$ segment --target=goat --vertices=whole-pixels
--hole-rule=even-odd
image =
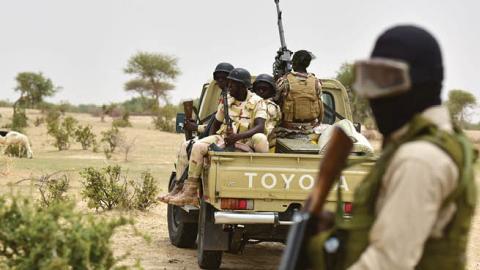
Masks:
[[[23,145],[27,151],[27,157],[31,159],[32,157],[33,159],[33,153],[27,136],[21,133],[14,131],[0,131],[0,144],[2,144],[6,146],[4,150],[4,154],[8,146],[17,144],[19,145]]]

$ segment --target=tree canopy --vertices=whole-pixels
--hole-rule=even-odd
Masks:
[[[124,87],[126,91],[134,91],[138,93],[143,97],[145,94],[150,96],[155,99],[158,105],[160,98],[167,100],[167,91],[175,89],[175,86],[172,81],[181,73],[177,65],[178,60],[175,57],[159,53],[139,52],[130,58],[124,71],[127,74],[135,75],[135,78],[125,83]]]
[[[20,97],[18,102],[28,107],[34,107],[43,101],[45,97],[49,97],[54,95],[55,93],[59,91],[60,87],[55,86],[52,81],[44,76],[41,72],[37,73],[29,72],[20,72],[16,77],[17,85],[14,90],[20,92]]]
[[[465,122],[465,120],[468,109],[471,109],[476,103],[476,97],[470,92],[458,89],[449,91],[447,105],[453,120],[457,122],[462,127]]]
[[[351,104],[352,113],[354,122],[358,122],[364,124],[365,124],[368,119],[371,118],[372,114],[367,100],[360,97],[353,91],[352,87],[354,79],[353,65],[349,63],[343,63],[337,73],[335,78],[344,85],[347,90]]]

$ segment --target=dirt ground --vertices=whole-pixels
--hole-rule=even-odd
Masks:
[[[116,153],[111,160],[107,160],[102,152],[98,153],[81,150],[80,144],[73,144],[70,150],[59,152],[52,145],[53,139],[46,134],[46,126],[33,127],[33,121],[38,117],[42,117],[41,113],[32,110],[27,112],[31,126],[25,130],[31,140],[34,153],[34,160],[5,158],[0,156],[0,193],[6,193],[11,190],[10,183],[14,183],[21,179],[61,170],[67,170],[71,180],[71,195],[75,197],[78,203],[78,208],[82,211],[88,211],[80,197],[81,179],[77,171],[88,166],[102,167],[108,164],[118,164],[127,170],[130,176],[135,177],[145,170],[150,170],[157,180],[162,193],[167,189],[168,178],[173,166],[176,154],[177,148],[183,139],[182,135],[160,132],[152,129],[151,118],[147,117],[130,117],[133,127],[120,129],[128,139],[137,138],[133,152],[128,157],[128,161],[124,161],[124,153]],[[131,216],[136,222],[136,229],[150,237],[150,242],[136,235],[131,228],[120,229],[113,237],[113,247],[117,256],[130,253],[124,263],[131,266],[138,260],[144,269],[197,269],[196,250],[192,249],[178,249],[169,243],[166,219],[166,205],[157,205],[144,212],[135,211],[121,214]],[[281,244],[262,243],[257,245],[247,246],[243,255],[224,254],[222,269],[275,269],[278,265],[283,248]],[[468,270],[480,270],[480,213],[479,206],[473,224],[468,253]],[[98,119],[85,114],[71,114],[83,124],[92,124],[98,140],[100,132],[109,128],[111,124],[111,118],[103,123]],[[39,194],[27,181],[13,186],[15,190],[25,194],[35,196]],[[11,116],[11,108],[0,108],[0,126],[6,124]],[[470,135],[478,141],[480,137],[480,132],[471,132]],[[117,212],[98,214],[104,216],[117,215]],[[480,166],[477,163],[477,172]]]

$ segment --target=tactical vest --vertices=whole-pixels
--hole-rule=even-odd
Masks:
[[[283,121],[294,122],[309,122],[318,118],[321,114],[322,106],[316,87],[317,80],[313,74],[308,74],[306,78],[289,73],[286,78],[287,78],[289,85],[289,90],[284,99],[282,107],[283,117]]]
[[[453,202],[457,209],[451,220],[444,230],[444,235],[440,238],[428,238],[424,246],[422,257],[415,268],[422,270],[465,269],[467,238],[476,202],[477,191],[474,178],[472,165],[476,157],[469,142],[459,130],[455,130],[455,134],[450,134],[442,130],[424,118],[417,116],[413,120],[407,133],[400,141],[389,144],[384,151],[372,170],[357,188],[354,195],[352,218],[348,220],[342,217],[342,212],[337,210],[336,227],[329,232],[322,233],[315,237],[310,243],[309,249],[310,257],[315,269],[346,269],[356,262],[368,246],[369,242],[369,233],[375,220],[375,206],[383,176],[393,156],[401,145],[408,142],[423,140],[434,144],[450,156],[459,169],[459,179],[457,187],[443,202],[442,208]],[[332,234],[339,239],[340,245],[336,253],[327,254],[323,248],[325,242]],[[320,255],[315,259],[314,254]]]

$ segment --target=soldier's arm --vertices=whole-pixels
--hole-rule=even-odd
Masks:
[[[369,235],[369,245],[357,262],[347,270],[353,270],[400,269],[413,270],[421,257],[425,242],[430,236],[435,235],[435,231],[441,232],[454,214],[455,207],[451,205],[453,209],[441,209],[444,200],[456,187],[458,175],[458,169],[448,155],[437,147],[429,143],[421,141],[405,144],[398,150],[384,176],[382,187],[383,193],[381,197],[377,216]],[[437,222],[442,215],[445,222]],[[442,227],[437,225],[444,223]]]
[[[224,120],[223,101],[221,101],[218,106],[217,111],[214,117],[212,126],[209,131],[209,135],[212,135],[216,133],[220,128]]]
[[[282,106],[284,97],[286,96],[286,92],[287,94],[289,89],[289,85],[288,81],[284,75],[283,77],[279,78],[276,83],[277,89],[276,96],[275,94],[274,100],[280,107]]]

